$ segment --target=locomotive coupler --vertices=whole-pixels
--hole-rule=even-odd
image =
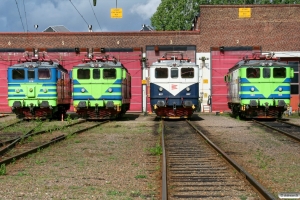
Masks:
[[[30,108],[30,113],[33,114],[33,103],[30,103],[29,110]]]
[[[173,103],[173,110],[176,110],[176,103]]]
[[[95,106],[95,112],[98,113],[98,103],[96,103]]]

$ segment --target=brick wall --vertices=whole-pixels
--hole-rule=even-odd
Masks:
[[[82,48],[100,48],[98,47],[111,48],[143,47],[144,51],[147,45],[197,45],[197,52],[209,52],[211,46],[262,46],[262,51],[300,51],[300,5],[291,4],[292,5],[249,5],[245,6],[252,9],[251,18],[241,19],[238,16],[238,8],[243,7],[238,5],[214,6],[205,5],[200,7],[200,20],[197,21],[198,31],[182,31],[138,32],[82,32],[60,33],[38,33],[34,32],[26,33],[0,33],[0,48],[73,48],[77,47]]]

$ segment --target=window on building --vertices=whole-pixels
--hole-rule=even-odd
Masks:
[[[246,77],[249,78],[260,78],[260,68],[256,68],[250,67],[246,69]]]
[[[90,69],[78,69],[77,72],[77,78],[80,79],[90,79]]]
[[[184,78],[194,78],[194,68],[182,68],[181,71],[181,77]]]
[[[25,71],[22,69],[13,69],[12,72],[12,79],[17,80],[24,80],[25,78]]]
[[[103,72],[103,78],[106,79],[116,79],[116,69],[104,69]]]
[[[299,94],[299,89],[298,85],[291,85],[291,94]]]
[[[168,78],[168,68],[155,68],[155,78]]]

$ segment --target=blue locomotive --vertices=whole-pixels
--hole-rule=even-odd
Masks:
[[[166,52],[164,56],[150,66],[149,72],[150,76],[150,102],[152,111],[155,112],[158,117],[165,118],[191,118],[192,114],[196,111],[199,106],[199,66],[197,65],[188,58],[184,57],[183,52]]]
[[[26,51],[24,58],[18,60],[18,63],[8,67],[7,71],[8,89],[8,104],[11,108],[18,118],[29,119],[44,119],[59,118],[63,117],[70,108],[71,98],[71,82],[69,76],[68,70],[58,63],[49,59],[41,58],[37,55],[31,55]]]

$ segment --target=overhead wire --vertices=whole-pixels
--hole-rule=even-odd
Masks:
[[[95,17],[99,26],[101,31],[102,31],[101,27],[98,20],[96,16],[92,5],[90,1],[89,2],[91,7],[93,11]]]
[[[24,32],[25,32],[25,30],[24,26],[20,12],[18,5],[17,0],[15,0],[17,7],[20,18]]]
[[[28,28],[27,19],[26,10],[24,0],[23,0],[23,4],[25,16],[26,22],[27,31],[28,33]]]
[[[73,1],[69,0],[70,2],[79,14],[85,22],[87,25],[88,27],[89,25],[82,15],[75,6],[72,2]]]

